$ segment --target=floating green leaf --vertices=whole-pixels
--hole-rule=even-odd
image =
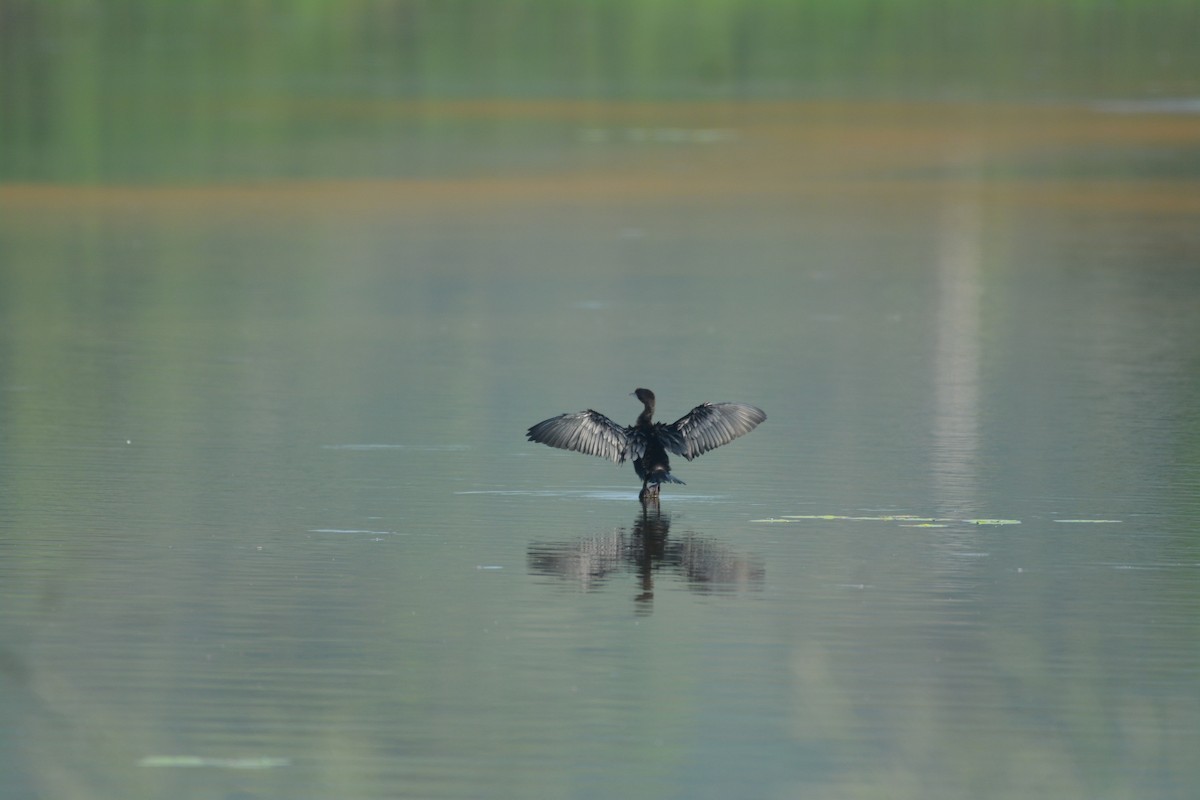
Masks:
[[[999,526],[1006,525],[1019,525],[1022,521],[1011,519],[958,519],[926,517],[905,514],[861,516],[826,514],[812,514],[810,515],[789,515],[751,520],[757,523],[784,523],[806,521],[880,521],[900,523],[901,527],[928,527],[932,528],[947,527],[952,523]]]

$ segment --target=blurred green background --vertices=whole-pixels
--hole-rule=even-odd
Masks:
[[[370,137],[404,139],[445,126],[444,113],[396,104],[453,99],[565,99],[643,101],[854,98],[940,101],[1015,101],[1053,104],[1193,96],[1200,67],[1200,6],[1189,0],[980,0],[849,0],[805,2],[714,0],[363,2],[105,2],[6,0],[0,7],[0,181],[188,181],[277,176],[403,176],[429,168],[429,164],[376,146],[348,153],[346,146]],[[453,125],[456,136],[521,134],[491,114],[474,130]]]

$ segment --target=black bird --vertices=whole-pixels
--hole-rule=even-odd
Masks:
[[[671,474],[667,450],[690,460],[749,432],[766,419],[766,414],[757,407],[736,403],[704,403],[670,425],[652,422],[656,396],[649,389],[639,388],[633,393],[645,406],[633,426],[623,428],[605,416],[593,410],[561,415],[541,422],[528,429],[527,436],[529,441],[609,459],[619,464],[631,457],[643,486],[638,498],[644,501],[657,499],[662,482],[685,483]]]

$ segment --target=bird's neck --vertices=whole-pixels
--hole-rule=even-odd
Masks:
[[[651,402],[644,402],[644,409],[637,419],[636,426],[639,427],[647,427],[651,426],[651,422],[654,410],[654,404]]]

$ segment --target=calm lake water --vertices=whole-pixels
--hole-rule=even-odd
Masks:
[[[0,798],[1193,798],[1200,777],[1200,117],[1188,103],[1065,101],[1033,104],[862,100],[661,102],[525,100],[315,103],[308,116],[379,123],[370,135],[265,138],[186,153],[226,171],[219,180],[142,180],[145,153],[110,142],[112,175],[68,181],[9,177],[0,193]],[[525,428],[557,413],[593,408],[626,425],[637,417],[634,387],[653,388],[666,422],[705,400],[758,404],[769,419],[749,436],[674,470],[688,485],[664,487],[660,510],[643,511],[633,469],[525,442]],[[381,177],[358,174],[361,154],[395,150]]]

